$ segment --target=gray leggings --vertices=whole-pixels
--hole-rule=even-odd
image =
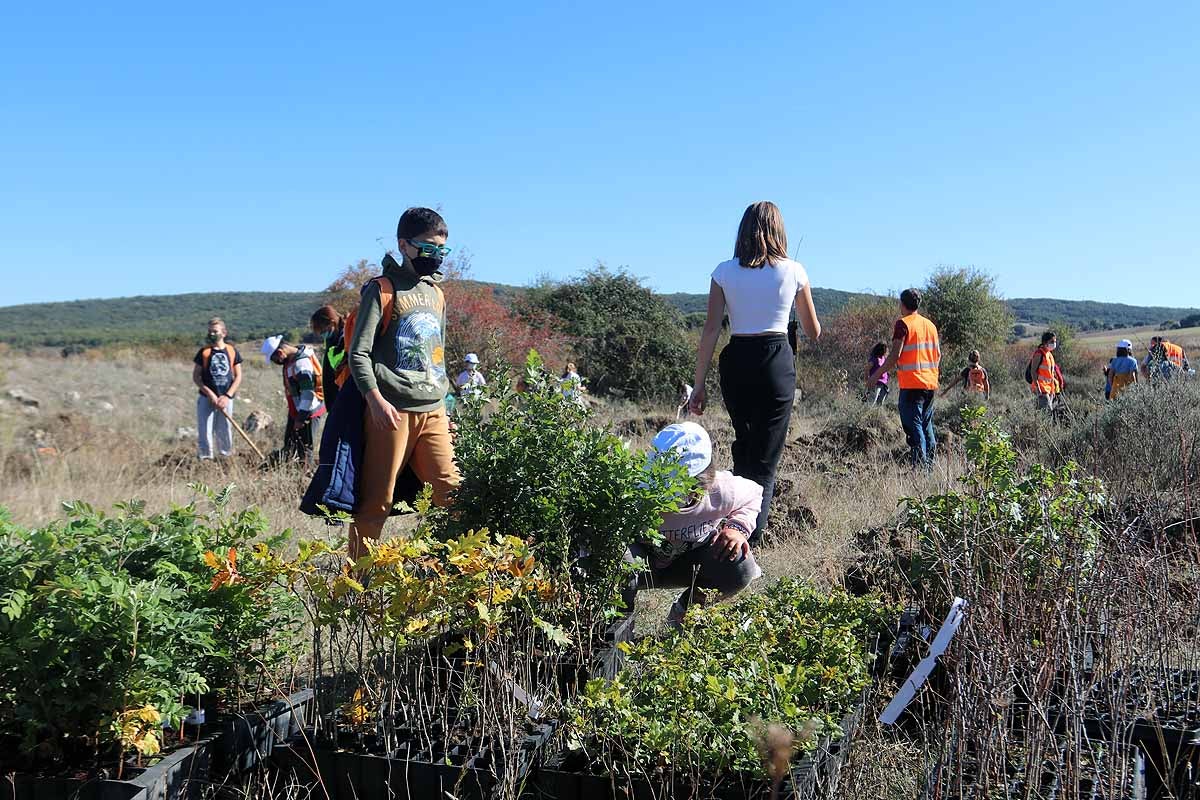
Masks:
[[[662,568],[648,568],[632,578],[622,594],[626,607],[632,610],[638,589],[657,588],[686,588],[677,601],[681,609],[686,609],[692,602],[693,589],[715,591],[723,598],[738,594],[762,573],[752,553],[733,561],[726,559],[712,543],[687,552]],[[627,564],[639,558],[650,565],[650,556],[647,548],[637,543],[631,545],[624,556]]]

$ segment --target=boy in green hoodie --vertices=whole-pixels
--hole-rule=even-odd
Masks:
[[[346,344],[351,375],[367,403],[366,443],[354,522],[350,527],[350,554],[353,559],[365,554],[364,537],[378,540],[391,508],[395,480],[409,462],[418,478],[432,485],[434,505],[447,506],[450,494],[459,482],[444,404],[449,385],[444,359],[445,335],[445,299],[435,277],[450,249],[445,246],[449,230],[440,214],[428,208],[410,208],[401,216],[397,228],[398,252],[386,255],[381,266],[394,292],[389,320],[382,320],[381,280],[373,280],[363,291],[352,341]]]

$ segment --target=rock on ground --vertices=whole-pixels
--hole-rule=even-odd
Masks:
[[[40,401],[31,395],[25,390],[18,388],[14,388],[6,391],[4,396],[24,406],[36,408],[40,406]]]
[[[269,429],[273,424],[273,419],[269,414],[263,411],[255,410],[247,417],[243,427],[248,432],[253,432]]]

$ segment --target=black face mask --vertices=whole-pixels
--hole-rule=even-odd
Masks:
[[[439,271],[443,262],[443,257],[439,255],[435,256],[426,256],[422,255],[415,258],[411,259],[412,266],[417,275],[424,277],[431,275]]]

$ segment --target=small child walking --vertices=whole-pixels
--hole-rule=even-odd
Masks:
[[[880,373],[871,393],[867,396],[867,401],[876,406],[882,405],[889,392],[888,373],[885,371]],[[888,350],[887,344],[879,341],[872,349],[868,363],[867,373],[868,377],[885,363]]]
[[[968,356],[968,364],[940,394],[944,395],[961,384],[968,394],[982,394],[985,401],[990,399],[990,381],[987,371],[980,362],[981,356],[978,350],[972,350]]]
[[[682,621],[688,607],[699,599],[693,592],[697,589],[713,593],[723,599],[737,595],[762,573],[752,553],[748,539],[755,528],[762,501],[763,489],[755,482],[715,468],[710,437],[703,427],[693,422],[685,421],[667,426],[654,437],[649,454],[651,460],[673,454],[690,476],[697,479],[699,487],[678,512],[665,514],[658,531],[664,539],[660,544],[634,543],[625,555],[628,561],[643,560],[649,567],[629,582],[624,595],[627,608],[632,609],[638,588],[685,588],[668,613],[668,622],[675,625]]]

